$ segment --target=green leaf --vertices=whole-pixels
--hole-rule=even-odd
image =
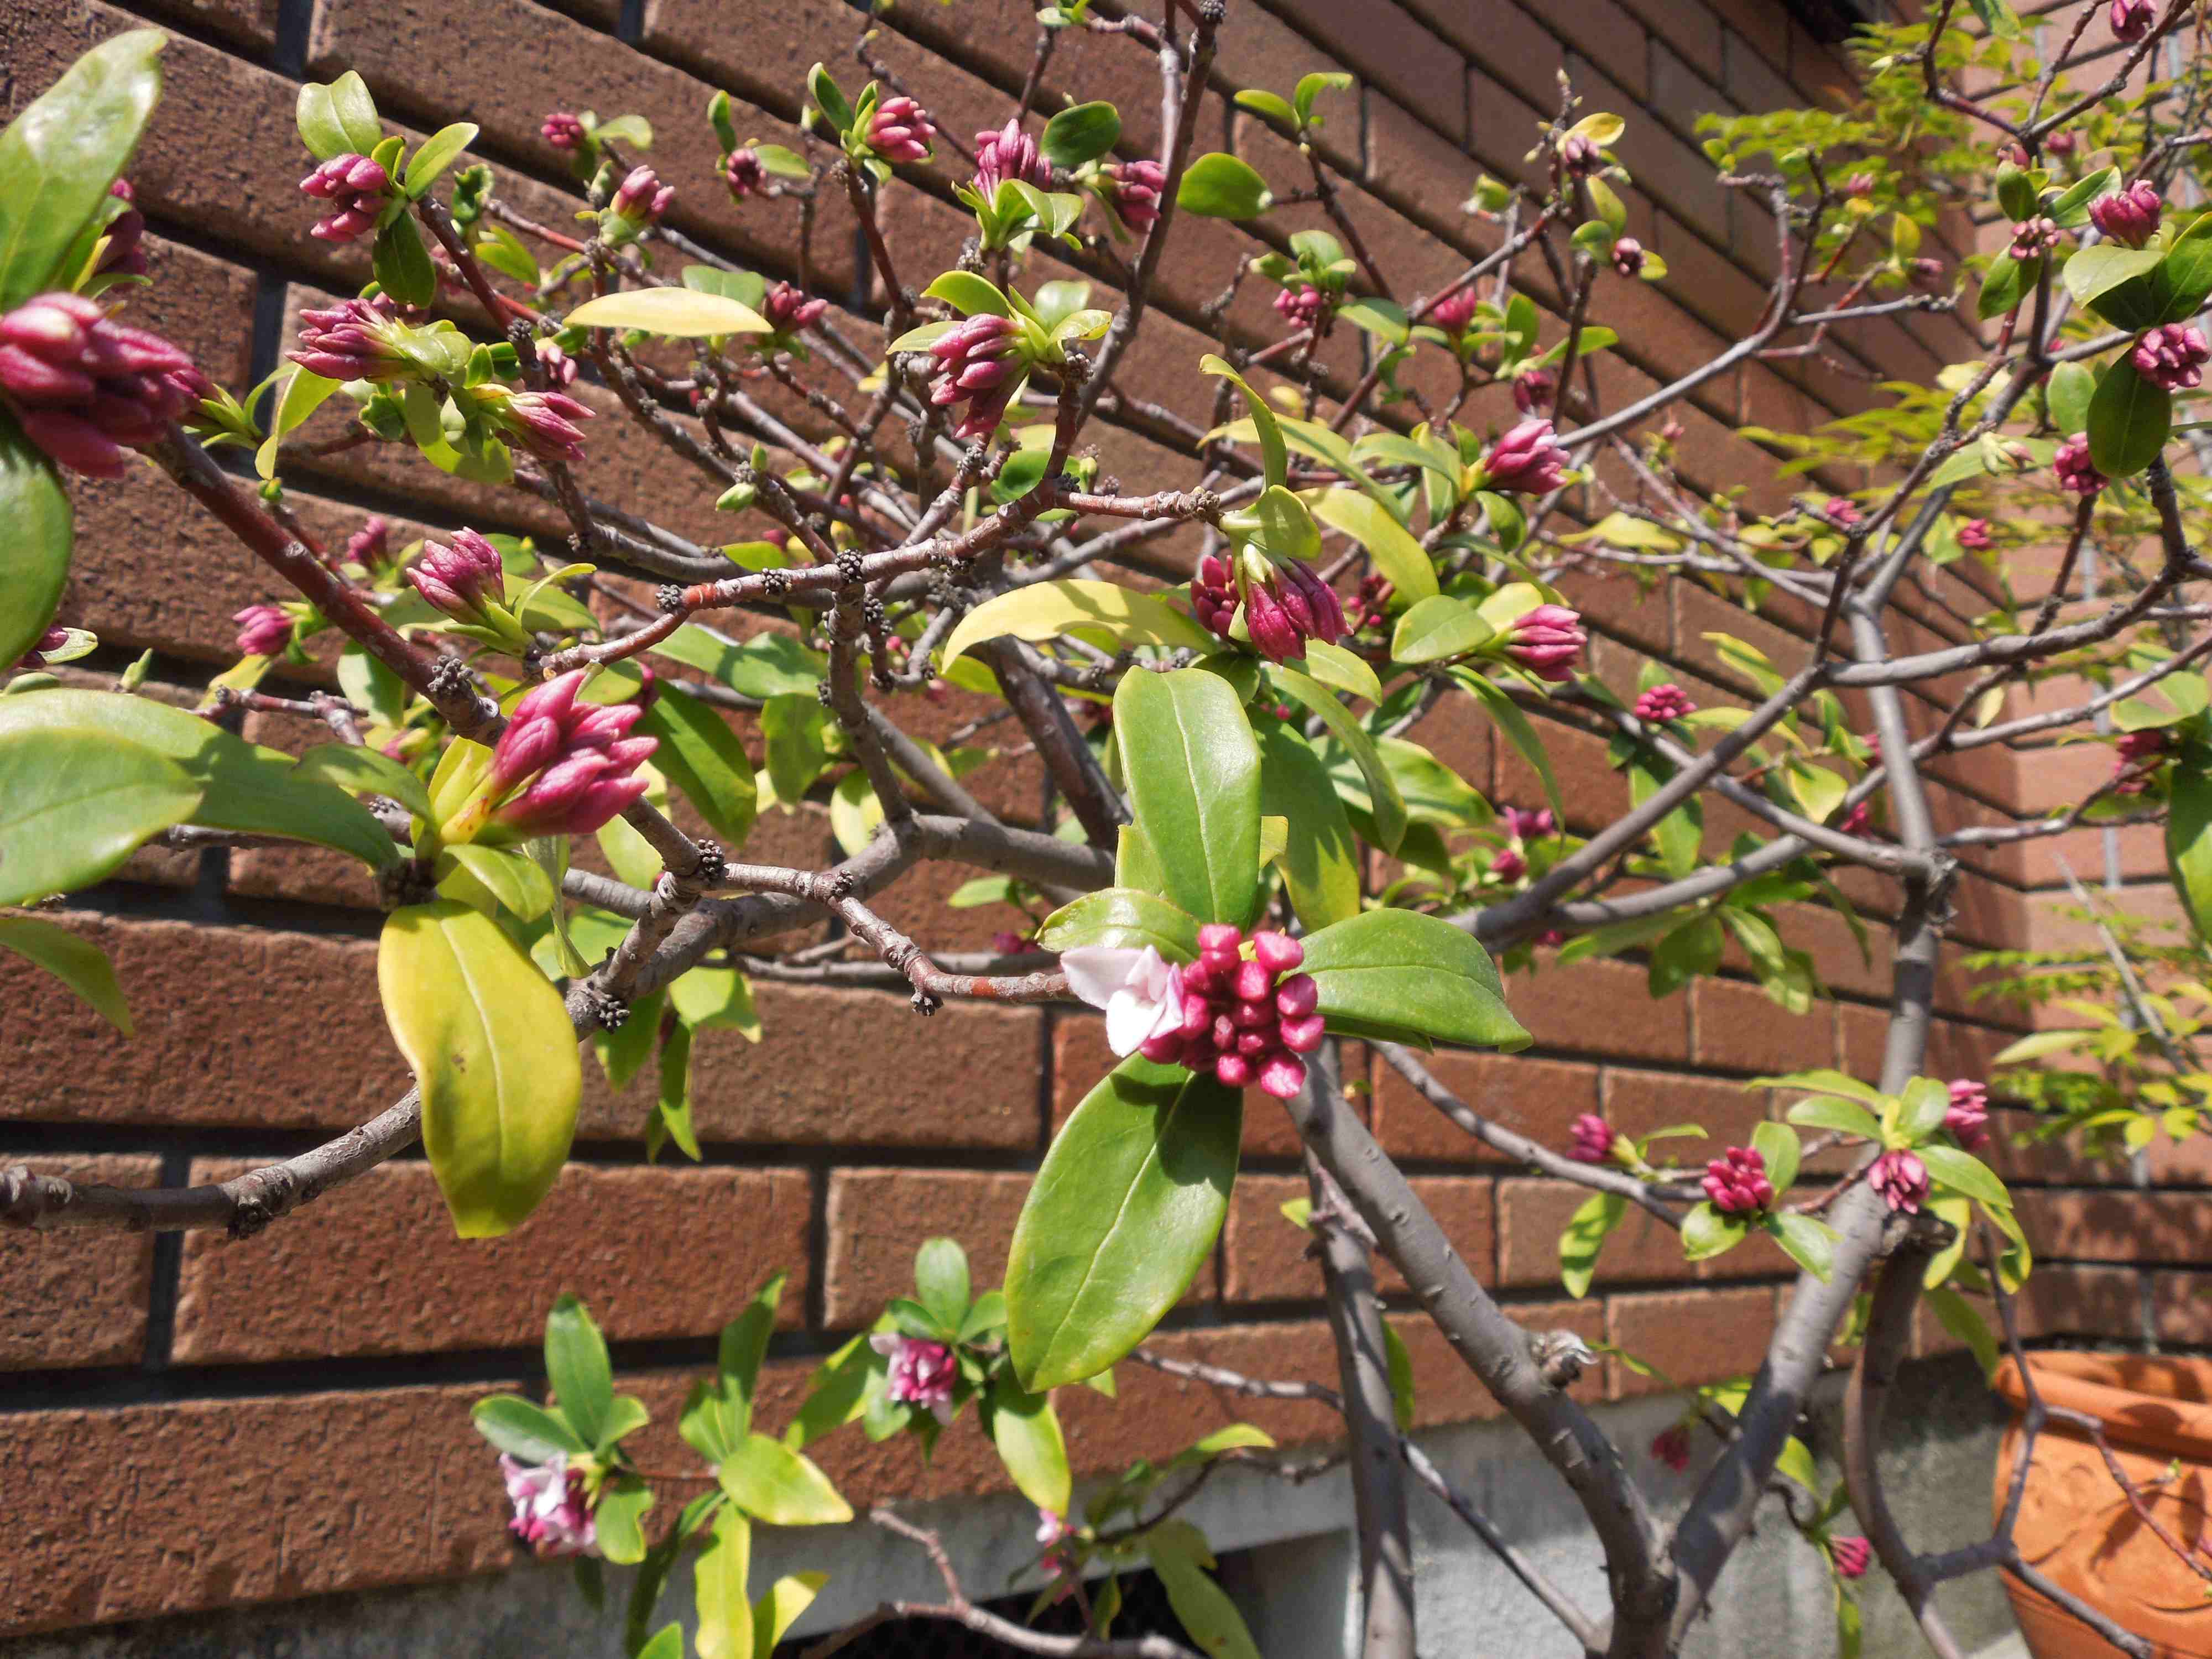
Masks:
[[[591,1449],[562,1418],[518,1395],[496,1395],[477,1401],[471,1409],[471,1419],[479,1433],[496,1449],[527,1463],[545,1463],[556,1456],[584,1456]]]
[[[1271,684],[1321,717],[1336,739],[1351,754],[1367,785],[1376,843],[1387,853],[1396,853],[1404,839],[1407,811],[1395,781],[1372,738],[1333,693],[1305,675],[1280,665],[1273,665],[1266,671]]]
[[[578,1297],[566,1292],[556,1300],[548,1316],[544,1340],[544,1356],[549,1381],[563,1415],[593,1450],[604,1449],[613,1403],[611,1366],[605,1339]]]
[[[2212,292],[2212,213],[2194,219],[2173,242],[2152,281],[2154,297],[2160,302],[2157,320],[2161,323],[2183,322],[2195,315]]]
[[[726,1504],[718,1510],[708,1540],[694,1565],[694,1575],[699,1620],[696,1644],[701,1659],[752,1659],[757,1638],[748,1586],[750,1562],[750,1522],[737,1506]]]
[[[1569,1296],[1578,1300],[1587,1294],[1604,1240],[1626,1216],[1628,1199],[1617,1194],[1599,1193],[1584,1201],[1576,1211],[1560,1237],[1559,1248],[1562,1284]]]
[[[664,1626],[647,1641],[635,1650],[635,1659],[684,1659],[684,1626],[679,1624],[671,1624]]]
[[[1419,664],[1443,660],[1468,653],[1494,638],[1495,631],[1474,606],[1458,599],[1437,594],[1420,600],[1399,617],[1393,636],[1391,656],[1401,663]]]
[[[387,1022],[421,1088],[423,1146],[460,1237],[504,1234],[526,1218],[550,1189],[567,1159],[582,1085],[575,1037],[561,996],[505,931],[467,905],[441,901],[397,910],[386,920],[379,951],[379,982]]]
[[[2074,297],[2114,326],[2133,331],[2155,325],[2158,312],[2146,276],[2159,265],[2165,256],[2158,248],[2132,249],[2106,242],[2080,249],[2068,258],[2062,275]],[[1998,264],[2030,263],[2001,258]]]
[[[1775,1466],[1776,1472],[1794,1481],[1808,1491],[1817,1494],[1820,1486],[1817,1466],[1806,1443],[1794,1435],[1787,1439]]]
[[[569,325],[637,330],[667,337],[705,337],[734,334],[773,332],[773,326],[754,309],[722,295],[678,287],[631,289],[586,301],[567,314]]]
[[[475,123],[461,122],[446,125],[422,143],[408,162],[404,180],[408,195],[418,198],[428,191],[441,173],[473,143],[480,130]]]
[[[781,693],[768,699],[760,717],[768,774],[777,800],[788,811],[802,799],[830,762],[825,738],[830,715],[813,693]]]
[[[1768,1177],[1778,1195],[1786,1194],[1795,1182],[1802,1156],[1802,1146],[1796,1135],[1785,1125],[1769,1121],[1755,1125],[1752,1135],[1752,1147],[1759,1152],[1765,1164]]]
[[[311,747],[293,769],[302,780],[331,784],[352,794],[379,794],[391,798],[428,821],[434,817],[427,786],[413,771],[382,751],[357,744],[334,743]]]
[[[838,85],[823,64],[817,63],[808,70],[807,82],[808,91],[816,106],[835,128],[842,131],[850,129],[855,115]]]
[[[1831,1129],[1871,1140],[1880,1139],[1881,1131],[1878,1121],[1862,1107],[1838,1099],[1817,1097],[1799,1102],[1786,1113],[1790,1122],[1808,1127]]]
[[[1917,1143],[1941,1129],[1949,1109],[1949,1095],[1945,1085],[1931,1078],[1914,1078],[1906,1086],[1900,1097],[1896,1127],[1909,1142]]]
[[[740,738],[719,712],[662,678],[655,698],[637,723],[637,732],[660,739],[652,762],[685,796],[723,844],[726,853],[734,854],[749,835],[757,811],[755,771]]]
[[[109,958],[96,945],[53,923],[26,916],[0,915],[0,949],[15,951],[62,981],[73,993],[107,1020],[126,1038],[132,1035],[132,1024],[125,1000]]]
[[[1243,220],[1259,216],[1273,200],[1264,179],[1250,166],[1233,155],[1215,151],[1198,157],[1188,165],[1178,189],[1177,205],[1185,211],[1203,216]]]
[[[1392,583],[1397,602],[1413,605],[1438,594],[1437,581],[1431,556],[1400,520],[1372,496],[1353,489],[1332,489],[1323,492],[1313,508],[1316,518],[1351,537],[1367,550],[1378,572]]]
[[[1005,1288],[1015,1375],[1031,1393],[1078,1380],[1109,1367],[1143,1339],[1175,1304],[1209,1256],[1224,1215],[1238,1158],[1243,1097],[1212,1079],[1133,1057],[1125,1060],[1085,1097],[1052,1145],[1022,1209],[1010,1250]]]
[[[1263,476],[1268,488],[1284,485],[1287,477],[1287,452],[1280,424],[1267,401],[1252,387],[1233,367],[1218,356],[1209,353],[1200,359],[1201,372],[1230,380],[1240,392],[1255,428],[1255,439],[1261,453]]]
[[[1722,1213],[1708,1201],[1700,1201],[1685,1214],[1680,1230],[1686,1260],[1696,1262],[1723,1253],[1742,1242],[1747,1232],[1747,1224],[1742,1218]]]
[[[0,408],[0,523],[7,526],[0,540],[0,589],[9,599],[0,609],[0,671],[7,669],[33,647],[52,622],[66,586],[73,541],[73,519],[70,499],[53,465],[23,437],[9,411]]]
[[[0,905],[18,904],[92,885],[110,874],[149,837],[191,817],[201,803],[201,789],[182,768],[151,748],[93,732],[33,726],[20,730],[0,726]]]
[[[916,1253],[915,1281],[919,1300],[937,1321],[948,1330],[957,1332],[967,1314],[971,1299],[970,1273],[965,1252],[956,1239],[939,1237],[925,1241]]]
[[[274,477],[283,439],[304,424],[310,416],[339,388],[339,382],[301,368],[295,368],[285,380],[267,435],[256,455],[257,471],[264,480]]]
[[[1404,344],[1410,337],[1410,325],[1403,307],[1395,302],[1374,297],[1361,296],[1343,302],[1337,310],[1340,317],[1364,331],[1394,344]]]
[[[1319,94],[1324,91],[1342,91],[1349,89],[1353,82],[1352,76],[1346,73],[1334,71],[1314,71],[1303,76],[1295,85],[1292,100],[1300,125],[1310,122],[1313,106]]]
[[[404,214],[389,221],[376,234],[372,252],[374,274],[386,293],[403,306],[428,307],[435,301],[438,285],[436,270],[412,218]]]
[[[1781,1212],[1766,1218],[1763,1227],[1799,1266],[1823,1282],[1828,1282],[1832,1272],[1834,1247],[1838,1237],[1833,1228],[1811,1216],[1790,1212]]]
[[[1280,721],[1262,721],[1255,732],[1262,754],[1261,812],[1285,819],[1289,831],[1280,863],[1293,910],[1307,932],[1315,932],[1358,914],[1360,901],[1360,853],[1343,804],[1334,786],[1326,765],[1300,735]]]
[[[80,57],[52,87],[28,105],[0,136],[0,313],[39,293],[70,285],[71,273],[60,269],[73,244],[108,199],[109,187],[128,163],[161,91],[160,58],[168,37],[159,29],[141,28],[107,40]],[[0,521],[15,524],[7,497],[0,495]],[[13,662],[15,653],[0,653],[0,664]]]
[[[773,1525],[798,1526],[838,1523],[853,1519],[853,1511],[821,1469],[802,1454],[764,1436],[752,1433],[742,1442],[720,1468],[720,1483],[731,1499],[757,1518]]]
[[[1027,1394],[1009,1376],[1001,1376],[992,1382],[980,1406],[983,1424],[1017,1489],[1036,1507],[1065,1516],[1070,1510],[1072,1481],[1065,1438],[1048,1394]]]
[[[1993,1376],[2002,1358],[1999,1344],[1978,1311],[1957,1291],[1945,1285],[1923,1290],[1923,1296],[1946,1330],[1969,1346],[1987,1378]]]
[[[1115,106],[1110,102],[1095,101],[1072,106],[1055,113],[1046,124],[1038,146],[1043,157],[1058,168],[1072,171],[1109,153],[1121,137],[1121,123]]]
[[[1416,1042],[1517,1049],[1532,1040],[1508,1011],[1495,964],[1473,935],[1434,915],[1403,910],[1373,910],[1317,932],[1306,938],[1304,969],[1317,982],[1319,1008],[1331,1030],[1346,1035],[1410,1036]]]
[[[951,270],[939,276],[924,291],[924,297],[941,300],[968,317],[981,314],[1012,317],[1015,310],[1005,293],[988,280],[969,271]]]
[[[1233,101],[1238,106],[1251,110],[1279,123],[1285,128],[1295,128],[1298,124],[1298,118],[1291,103],[1279,94],[1256,88],[1245,88],[1236,93]]]
[[[296,102],[296,125],[302,141],[319,161],[346,154],[368,155],[385,137],[373,100],[359,72],[349,70],[331,82],[302,84]]]
[[[810,1378],[807,1395],[785,1430],[784,1442],[797,1450],[860,1416],[865,1409],[864,1396],[871,1378],[881,1375],[882,1359],[867,1346],[866,1335],[854,1337],[819,1366]]]
[[[1172,962],[1188,962],[1197,956],[1198,919],[1165,899],[1139,889],[1118,886],[1080,896],[1048,917],[1036,939],[1040,948],[1057,953],[1083,945],[1140,948],[1151,945]]]
[[[1935,1182],[1994,1209],[2010,1209],[2011,1198],[2002,1180],[1984,1164],[1963,1150],[1937,1144],[1917,1146],[1916,1152]]]
[[[1382,696],[1380,681],[1364,659],[1343,647],[1316,639],[1308,640],[1304,671],[1321,684],[1372,702],[1381,702]]]
[[[1984,273],[1976,301],[1977,318],[1984,321],[2004,314],[2017,307],[2039,282],[2044,262],[2040,256],[2026,260],[2013,259],[2008,254],[2000,254]]]
[[[1158,859],[1168,898],[1203,921],[1248,924],[1258,898],[1260,769],[1257,746],[1240,702],[1226,680],[1199,670],[1182,670],[1165,674],[1140,672],[1125,674],[1114,698],[1115,726],[1135,822]]]
[[[1415,1382],[1410,1354],[1395,1324],[1386,1319],[1382,1325],[1388,1371],[1393,1399],[1394,1422],[1401,1432],[1410,1432],[1416,1421]]]
[[[1510,696],[1485,676],[1470,671],[1455,671],[1452,677],[1475,695],[1484,704],[1492,719],[1513,748],[1535,771],[1556,818],[1564,823],[1567,815],[1546,749],[1527,718]]]
[[[1166,1590],[1171,1608],[1190,1639],[1211,1659],[1261,1659],[1260,1652],[1234,1603],[1206,1570],[1214,1560],[1201,1534],[1186,1521],[1170,1520],[1151,1528],[1143,1536],[1146,1552]]]
[[[753,1607],[755,1641],[752,1659],[771,1659],[775,1646],[815,1599],[828,1576],[820,1571],[805,1571],[779,1578]]]
[[[2194,744],[2183,750],[2172,769],[2165,842],[2171,879],[2200,941],[2212,939],[2212,769],[2207,769],[2205,750]]]
[[[606,1561],[617,1565],[634,1565],[642,1560],[647,1553],[641,1521],[653,1504],[653,1494],[643,1480],[635,1476],[623,1476],[610,1480],[605,1487],[594,1515],[599,1545]]]
[[[1117,649],[1133,645],[1157,645],[1205,651],[1216,647],[1216,639],[1189,617],[1158,599],[1107,580],[1066,579],[1033,584],[993,598],[965,615],[946,639],[939,657],[940,668],[948,667],[968,651],[989,640],[1008,635],[1035,643],[1072,633]]]
[[[2054,425],[2063,433],[2071,435],[2082,432],[2087,424],[2090,402],[2096,386],[2096,376],[2085,363],[2063,362],[2052,369],[2045,387],[2046,404]]]
[[[2142,470],[2160,453],[2171,430],[2172,399],[2169,392],[2140,375],[2129,355],[2122,355],[2107,366],[2100,380],[2088,410],[2087,430],[2092,463],[2109,478],[2124,478]]]

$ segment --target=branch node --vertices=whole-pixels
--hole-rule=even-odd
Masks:
[[[678,584],[668,583],[657,586],[655,599],[659,610],[665,613],[678,613],[684,609],[685,587]]]
[[[1580,1336],[1565,1328],[1528,1334],[1529,1353],[1545,1384],[1555,1389],[1564,1389],[1572,1385],[1588,1367],[1595,1364],[1597,1356]]]

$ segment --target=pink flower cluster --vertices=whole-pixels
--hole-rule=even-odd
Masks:
[[[1510,884],[1519,880],[1527,873],[1528,866],[1525,856],[1516,848],[1507,848],[1499,850],[1492,858],[1489,866],[1489,873],[1502,882]]]
[[[2140,377],[2168,392],[2195,389],[2203,381],[2203,366],[2212,360],[2212,352],[2199,328],[2179,323],[2155,327],[2141,337],[2129,357]]]
[[[580,669],[537,687],[517,703],[494,751],[489,785],[495,798],[520,789],[493,814],[493,819],[514,837],[585,834],[595,831],[644,794],[649,783],[635,770],[658,746],[658,739],[627,735],[645,711],[641,704],[579,705],[575,700],[587,673]]]
[[[1924,1163],[1911,1151],[1899,1150],[1885,1152],[1874,1164],[1867,1176],[1869,1188],[1884,1200],[1892,1211],[1916,1213],[1929,1192],[1929,1178]]]
[[[2155,20],[2155,0],[2110,0],[2108,16],[2111,28],[2117,39],[2124,43],[2134,44],[2146,38]]]
[[[1232,925],[1212,924],[1200,927],[1199,961],[1178,969],[1182,1017],[1174,1028],[1148,1039],[1140,1048],[1147,1060],[1211,1072],[1223,1085],[1240,1090],[1256,1081],[1267,1093],[1283,1099],[1296,1094],[1305,1082],[1305,1063],[1297,1056],[1315,1051],[1324,1038],[1324,1019],[1317,1012],[1318,986],[1311,976],[1297,971],[1304,957],[1302,944],[1285,933],[1262,931],[1251,935],[1252,958],[1241,956],[1245,935]]]
[[[1305,654],[1308,641],[1316,637],[1333,645],[1348,631],[1337,593],[1302,561],[1274,559],[1255,550],[1241,554],[1234,564],[1215,554],[1204,557],[1191,587],[1193,610],[1202,624],[1219,637],[1228,638],[1239,601],[1244,605],[1247,631],[1255,649],[1274,662],[1297,660]]]
[[[545,1558],[597,1553],[596,1525],[587,1498],[585,1471],[568,1468],[565,1455],[556,1453],[547,1463],[529,1466],[503,1453],[498,1461],[515,1512],[508,1525],[514,1536],[538,1555]]]
[[[1550,808],[1528,809],[1508,806],[1502,810],[1502,820],[1507,833],[1515,839],[1526,842],[1551,836],[1556,833],[1557,821]]]
[[[810,296],[803,290],[787,282],[779,282],[766,294],[762,312],[780,335],[790,335],[813,324],[828,310],[828,300]]]
[[[1109,163],[1100,170],[1106,185],[1109,206],[1123,224],[1133,231],[1149,231],[1159,217],[1161,196],[1165,184],[1165,169],[1161,162],[1148,158],[1133,161]]]
[[[1994,544],[1991,526],[1986,518],[1976,518],[1961,526],[1956,533],[1959,544],[1968,550],[1978,552],[1989,550]]]
[[[514,394],[505,403],[504,415],[510,428],[529,449],[542,458],[573,464],[584,460],[583,434],[574,422],[595,416],[591,407],[562,392],[527,391]]]
[[[2012,258],[2021,261],[2041,256],[2057,246],[2061,236],[2059,227],[2048,216],[2037,216],[2016,224],[2008,251]]]
[[[0,387],[27,439],[57,464],[90,477],[114,479],[125,471],[127,448],[143,447],[161,438],[170,423],[191,410],[210,388],[186,354],[156,334],[112,321],[99,303],[71,293],[52,292],[33,298],[0,318]]]
[[[235,643],[240,655],[273,658],[283,653],[292,640],[294,624],[292,617],[277,605],[264,604],[247,607],[234,614],[232,620],[240,626]]]
[[[875,110],[866,139],[866,146],[888,162],[916,163],[927,158],[936,131],[931,117],[913,98],[902,95],[884,100]]]
[[[1512,379],[1511,393],[1516,410],[1524,416],[1534,416],[1539,410],[1551,406],[1557,386],[1556,376],[1548,369],[1531,368],[1517,372]]]
[[[1614,241],[1611,254],[1611,263],[1617,274],[1624,277],[1636,277],[1641,274],[1645,262],[1645,251],[1638,240],[1632,237],[1620,237]]]
[[[724,157],[722,171],[725,183],[733,201],[741,201],[761,191],[766,187],[768,178],[765,167],[756,150],[743,146]]]
[[[391,337],[392,325],[398,321],[398,307],[388,295],[380,295],[373,299],[351,298],[329,307],[302,311],[298,348],[288,355],[290,360],[313,373],[336,380],[391,381],[411,377],[416,368],[396,349]]]
[[[1577,1161],[1595,1164],[1609,1162],[1614,1134],[1611,1127],[1603,1118],[1594,1113],[1583,1113],[1575,1119],[1571,1127],[1571,1142],[1566,1156]]]
[[[483,606],[486,600],[499,601],[504,599],[504,568],[497,547],[479,533],[465,527],[455,532],[450,544],[426,541],[422,556],[404,575],[430,605],[453,620],[482,626],[487,619]]]
[[[661,184],[652,167],[641,164],[634,167],[617,189],[611,205],[613,213],[634,226],[641,226],[655,223],[672,204],[676,187]]]
[[[962,439],[989,439],[1005,416],[1007,405],[1026,366],[1019,324],[1011,318],[980,313],[960,322],[928,348],[938,367],[931,393],[931,403],[941,408],[964,402],[967,410],[953,430]]]
[[[574,112],[558,111],[548,113],[541,125],[541,134],[550,145],[565,153],[574,153],[583,143],[586,135],[581,120]]]
[[[2085,497],[2100,492],[2108,481],[2092,464],[2087,436],[2078,434],[2062,441],[2054,455],[2053,465],[2058,484],[2064,489]]]
[[[2147,179],[2139,179],[2122,189],[2106,194],[2092,203],[2088,210],[2092,222],[2106,239],[2130,248],[2142,248],[2159,228],[2162,216],[2162,198],[2158,190]]]
[[[1650,1449],[1652,1455],[1677,1474],[1686,1470],[1691,1460],[1692,1447],[1691,1432],[1686,1425],[1678,1423],[1659,1432],[1651,1442]]]
[[[1872,1552],[1868,1540],[1859,1535],[1838,1535],[1831,1537],[1829,1542],[1831,1555],[1836,1571],[1841,1577],[1855,1580],[1863,1577],[1870,1565]]]
[[[389,556],[390,525],[383,515],[370,515],[347,540],[342,562],[353,563],[373,574],[380,572]]]
[[[1492,446],[1483,460],[1484,486],[1495,491],[1544,495],[1559,487],[1569,462],[1567,453],[1556,442],[1553,421],[1531,417],[1516,425]]]
[[[1989,1143],[1988,1088],[1978,1080],[1954,1079],[1948,1084],[1949,1103],[1943,1126],[1963,1149],[1975,1152]]]
[[[1560,605],[1546,604],[1531,610],[1515,621],[1505,653],[1540,678],[1553,684],[1565,683],[1572,678],[1575,665],[1588,642],[1577,612]]]
[[[1663,724],[1684,718],[1695,711],[1696,706],[1678,684],[1669,682],[1651,687],[1639,695],[1632,710],[1638,720],[1650,724]]]
[[[1426,321],[1455,338],[1464,333],[1477,314],[1480,301],[1474,285],[1470,284],[1456,290],[1434,304],[1427,313]]]
[[[952,1350],[942,1343],[879,1331],[869,1338],[871,1348],[890,1358],[886,1392],[893,1401],[920,1406],[930,1411],[939,1423],[949,1423],[953,1413],[952,1399],[958,1376],[957,1362]]]
[[[1748,1217],[1763,1213],[1771,1207],[1776,1195],[1761,1154],[1754,1149],[1730,1146],[1723,1158],[1711,1160],[1700,1185],[1715,1208],[1725,1215]]]
[[[393,195],[392,182],[383,167],[365,155],[349,153],[323,161],[299,184],[302,192],[330,204],[330,211],[312,227],[311,235],[332,242],[349,242],[372,228]]]
[[[1303,284],[1295,288],[1285,288],[1276,293],[1272,306],[1292,331],[1313,330],[1317,333],[1326,333],[1334,312],[1331,296],[1318,287]]]
[[[1041,155],[1036,138],[1023,130],[1018,118],[1010,118],[1004,128],[975,133],[976,175],[974,182],[976,191],[988,200],[1001,183],[1018,179],[1041,189],[1050,187],[1052,168]]]

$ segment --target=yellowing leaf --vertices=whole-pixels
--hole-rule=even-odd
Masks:
[[[567,315],[571,325],[638,330],[672,337],[696,337],[738,333],[772,333],[774,326],[750,307],[726,296],[681,288],[659,288],[605,295],[582,303]]]
[[[1076,630],[1097,630],[1115,647],[1146,644],[1210,649],[1218,642],[1198,623],[1160,600],[1109,581],[1069,579],[1036,584],[995,597],[967,614],[942,647],[941,665],[948,665],[979,644],[1006,635],[1035,643]]]

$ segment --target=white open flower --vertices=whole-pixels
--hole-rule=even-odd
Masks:
[[[1148,1039],[1176,1030],[1181,1024],[1182,994],[1180,969],[1164,960],[1154,947],[1133,948],[1096,945],[1077,947],[1062,952],[1060,960],[1075,994],[1086,1003],[1105,1010],[1109,1044],[1117,1055],[1126,1056],[1137,1051]]]

